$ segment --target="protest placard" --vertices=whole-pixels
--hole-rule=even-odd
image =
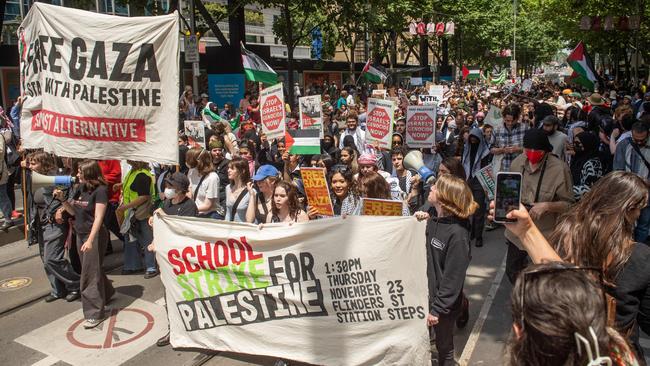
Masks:
[[[318,129],[320,138],[323,139],[322,109],[320,94],[314,96],[308,96],[299,98],[299,104],[300,126],[301,129]]]
[[[42,148],[60,156],[96,159],[125,159],[173,164],[178,164],[177,129],[179,110],[178,96],[179,64],[178,14],[134,18],[114,16],[35,2],[19,27],[21,93],[24,97],[21,115],[21,127],[22,147],[28,149]]]
[[[393,127],[394,113],[395,104],[391,101],[373,98],[368,98],[368,109],[366,121],[367,137],[367,142],[371,143],[377,143],[380,148],[385,148],[390,149],[391,145],[391,139]]]
[[[425,323],[428,310],[428,292],[426,276],[425,222],[418,222],[414,217],[386,217],[350,216],[343,220],[339,218],[324,219],[306,223],[256,225],[204,219],[157,215],[154,219],[154,244],[164,286],[170,326],[170,341],[174,348],[196,348],[261,355],[319,365],[428,365],[430,361],[428,330]]]
[[[476,176],[479,182],[488,196],[489,200],[494,200],[495,183],[495,179],[494,181],[495,176],[493,170],[493,165],[488,165],[477,172]]]
[[[300,171],[308,202],[308,205],[317,209],[319,215],[326,216],[334,216],[333,208],[326,177],[326,173],[324,168],[316,168],[302,167]]]
[[[375,216],[402,216],[403,210],[403,201],[377,199],[363,198],[361,199],[362,209],[362,215]]]
[[[382,99],[386,99],[387,95],[387,91],[384,89],[374,89],[371,94],[372,99],[373,98]]]
[[[424,106],[408,106],[407,111],[406,134],[406,144],[411,148],[430,148],[434,145],[435,139],[436,105],[426,105]]]
[[[444,93],[444,89],[443,85],[430,85],[428,89],[428,94],[433,97],[433,102],[439,104],[443,101]]]
[[[418,104],[421,105],[436,105],[435,97],[430,95],[425,94],[422,94],[418,95]]]
[[[282,83],[278,83],[261,91],[260,96],[260,110],[262,129],[268,140],[284,137],[286,127],[285,118],[286,120],[284,97]]]
[[[197,121],[191,120],[189,121],[184,121],[184,133],[188,138],[188,142],[191,147],[199,147],[206,148],[205,129],[203,121]]]

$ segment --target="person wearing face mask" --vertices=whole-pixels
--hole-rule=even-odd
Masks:
[[[544,131],[534,128],[526,131],[523,140],[524,153],[515,158],[510,167],[510,172],[518,172],[522,173],[521,194],[521,203],[530,209],[530,216],[543,235],[548,238],[555,227],[558,216],[566,211],[574,201],[573,184],[570,171],[567,164],[551,153],[553,149]],[[519,272],[530,263],[527,253],[522,248],[520,240],[507,230],[505,234],[507,246],[506,273],[511,283],[515,281]]]
[[[590,190],[592,185],[600,179],[603,175],[603,171],[602,164],[598,155],[598,137],[592,133],[588,132],[582,132],[574,137],[573,143],[575,154],[571,161],[570,166],[573,182],[573,186],[574,198],[578,201],[586,193]]]
[[[543,131],[547,134],[549,141],[553,147],[553,151],[552,152],[562,160],[565,160],[565,155],[564,153],[567,140],[567,135],[558,130],[559,126],[559,119],[553,115],[547,116],[542,120],[542,127]]]
[[[614,157],[613,169],[623,171],[631,172],[648,182],[650,179],[650,153],[649,130],[648,126],[641,122],[637,122],[632,125],[631,136],[623,140],[618,143]],[[645,242],[650,231],[650,207],[647,207],[642,210],[635,229],[634,238],[637,242]]]
[[[329,132],[325,132],[323,139],[321,142],[321,150],[325,153],[329,155],[334,161],[338,161],[340,157],[340,150],[336,147],[334,138]]]

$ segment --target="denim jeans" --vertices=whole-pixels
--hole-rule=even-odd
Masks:
[[[131,227],[127,235],[126,245],[124,249],[124,270],[139,270],[143,268],[143,256],[144,258],[144,266],[147,272],[152,272],[157,271],[155,257],[155,253],[148,250],[147,247],[152,243],[153,237],[153,232],[152,227],[148,225],[148,219],[143,220],[135,220],[131,225]]]
[[[650,206],[648,206],[642,210],[638,219],[636,225],[634,232],[634,240],[637,242],[645,243],[649,233],[650,229]]]
[[[7,184],[2,184],[4,185],[0,185],[0,210],[2,213],[6,222],[11,222],[12,205],[9,197],[7,193]]]

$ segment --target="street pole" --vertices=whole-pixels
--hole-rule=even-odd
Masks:
[[[193,91],[194,95],[199,95],[198,82],[198,73],[195,72],[199,69],[199,63],[194,61],[192,69]],[[196,35],[195,30],[195,19],[194,0],[189,0],[190,24],[190,31],[191,35]]]
[[[510,63],[515,65],[515,66],[514,70],[511,70],[512,76],[514,78],[515,78],[517,74],[516,65],[516,37],[517,15],[517,1],[513,0],[513,17],[514,21],[513,30],[513,45],[512,60],[515,61]]]

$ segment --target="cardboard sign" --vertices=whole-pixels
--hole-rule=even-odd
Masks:
[[[302,129],[317,129],[320,131],[319,136],[322,140],[324,134],[323,130],[321,96],[317,95],[299,98],[299,105],[300,127]]]
[[[428,310],[425,222],[419,222],[412,217],[386,217],[350,216],[345,219],[335,218],[292,224],[265,224],[263,228],[250,224],[167,215],[155,215],[153,226],[156,256],[165,290],[170,329],[170,341],[174,348],[198,348],[261,355],[318,365],[429,365],[431,356],[426,318]]]
[[[308,205],[317,209],[319,215],[326,216],[334,216],[333,206],[332,203],[327,182],[325,170],[324,168],[316,168],[302,167],[300,171],[308,202]]]
[[[368,143],[377,143],[379,147],[389,149],[391,146],[391,139],[393,127],[394,113],[395,104],[391,101],[373,98],[368,98],[368,110],[366,122],[367,136]]]
[[[178,164],[177,129],[179,110],[178,84],[179,76],[179,18],[177,13],[152,17],[121,17],[35,2],[19,27],[21,95],[25,95],[20,124],[23,149],[41,148],[59,156],[79,158],[131,160],[172,164]]]
[[[475,175],[486,193],[487,193],[489,199],[492,200],[494,199],[495,187],[495,181],[494,176],[493,169],[492,165],[488,165],[482,169],[477,172],[479,173]]]
[[[184,121],[184,133],[188,138],[188,142],[191,147],[199,147],[206,148],[205,129],[203,121],[193,121]]]
[[[428,91],[429,95],[433,97],[433,101],[438,104],[439,104],[443,101],[444,95],[444,87],[441,85],[431,85],[428,89]]]
[[[407,111],[406,134],[406,144],[411,148],[431,148],[435,142],[436,111],[437,109],[435,105],[426,105],[424,106],[408,106]]]
[[[362,215],[375,216],[402,216],[403,210],[403,201],[377,199],[363,198],[361,199],[362,209]]]
[[[286,125],[285,121],[286,117],[285,112],[285,107],[282,83],[278,83],[261,91],[260,96],[260,110],[262,129],[269,140],[284,137],[285,133]]]
[[[503,125],[503,119],[501,111],[498,107],[494,105],[490,105],[490,107],[487,114],[486,115],[484,120],[484,124],[488,124],[495,128],[500,127]]]
[[[374,98],[382,99],[386,99],[387,95],[387,91],[384,89],[376,89],[372,91],[371,97]]]
[[[418,94],[418,104],[421,105],[437,105],[436,100],[434,96],[424,94],[420,94],[419,96]]]

